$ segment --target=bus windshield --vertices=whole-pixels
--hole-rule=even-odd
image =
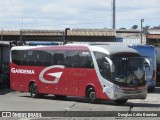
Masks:
[[[146,84],[145,77],[145,71],[144,62],[144,58],[141,57],[137,55],[136,54],[134,58],[133,56],[132,58],[133,54],[129,54],[128,56],[125,55],[111,56],[111,60],[113,63],[114,68],[114,72],[111,72],[111,67],[110,69],[109,61],[105,58],[109,58],[110,57],[106,54],[98,52],[94,52],[96,59],[98,65],[99,71],[102,77],[109,81],[114,83],[115,84],[122,86],[141,86]]]
[[[140,85],[144,85],[145,83],[145,71],[144,67],[143,60],[142,58],[134,57],[114,57],[116,58],[112,58],[113,63],[115,67],[115,71],[113,76],[113,80],[116,84],[123,85],[135,86]]]

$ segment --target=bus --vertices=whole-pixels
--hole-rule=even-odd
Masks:
[[[101,100],[112,100],[118,104],[122,104],[126,103],[128,99],[145,99],[147,95],[146,75],[144,66],[143,59],[138,52],[130,48],[126,47],[119,47],[108,45],[75,45],[70,45],[48,46],[20,46],[12,47],[11,51],[10,64],[10,85],[13,90],[26,92],[30,92],[31,97],[35,98],[41,96],[49,94],[53,94],[58,98],[64,98],[68,96],[73,96],[86,97],[90,103],[97,103]]]
[[[142,57],[147,58],[150,60],[151,66],[152,67],[146,67],[147,79],[146,83],[147,81],[148,90],[150,91],[154,91],[156,86],[156,71],[157,67],[156,58],[156,51],[154,46],[148,45],[144,45],[140,44],[142,45],[132,45],[128,46],[138,51]]]
[[[156,76],[157,80],[156,79],[156,84],[160,85],[160,47],[156,47],[155,50],[156,48],[156,59],[157,67],[157,71],[156,74],[157,72]]]

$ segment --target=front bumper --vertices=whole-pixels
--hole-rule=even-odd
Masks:
[[[147,86],[145,87],[143,87],[143,89],[132,90],[129,88],[121,89],[123,88],[118,88],[116,87],[114,91],[115,91],[113,96],[113,100],[122,99],[145,99],[147,96]]]

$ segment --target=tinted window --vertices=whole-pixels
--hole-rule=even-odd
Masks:
[[[105,59],[105,57],[109,56],[103,53],[98,52],[94,52],[94,54],[96,58],[97,63],[99,68],[100,73],[102,76],[104,78],[108,80],[111,80],[111,74],[109,62]]]
[[[93,63],[90,53],[88,52],[77,51],[77,52],[72,51],[68,51],[66,52],[66,56],[65,63],[66,67],[82,68],[93,68],[93,66],[94,68]]]
[[[65,56],[64,52],[54,52],[53,59],[53,64],[56,65],[64,65],[65,57]]]
[[[12,53],[12,62],[18,65],[33,66],[43,66],[60,65],[64,65],[65,67],[76,68],[93,68],[93,62],[91,57],[90,52],[74,51],[65,51],[61,52],[57,51],[46,51],[28,50],[23,50],[19,51],[13,50]]]
[[[18,65],[31,66],[48,66],[52,65],[52,54],[50,52],[44,51],[39,51],[27,50],[23,50],[19,51],[13,50],[12,53],[12,62]]]
[[[22,51],[18,51],[14,50],[14,52],[13,50],[11,54],[12,56],[12,62],[18,65],[22,64],[21,63],[21,57],[23,56],[21,52]]]

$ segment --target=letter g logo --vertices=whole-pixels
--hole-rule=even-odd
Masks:
[[[55,77],[55,80],[51,81],[47,80],[43,77],[46,72],[47,71],[54,68],[59,68],[64,69],[65,66],[61,65],[52,65],[54,66],[50,66],[42,70],[39,75],[39,78],[41,82],[50,84],[54,84],[58,83],[59,80],[62,74],[62,72],[48,73],[47,75]]]
[[[15,68],[12,68],[11,71],[12,73],[16,73]]]

